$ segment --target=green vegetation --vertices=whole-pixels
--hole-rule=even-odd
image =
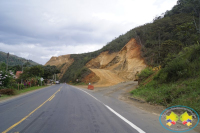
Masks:
[[[70,83],[68,84],[75,85],[88,85],[88,84],[83,82],[79,82],[77,83]]]
[[[35,87],[31,87],[26,89],[19,90],[11,89],[1,89],[0,92],[1,95],[0,100],[8,98],[14,96],[12,95],[17,95],[21,94],[35,90],[40,89],[46,87],[44,86],[33,86]]]
[[[47,86],[33,86],[35,87],[31,87],[26,89],[18,90],[16,90],[16,94],[18,95],[19,94],[25,93],[31,91],[39,89],[46,87]]]
[[[17,71],[17,67],[13,66],[14,67],[8,67],[8,71],[6,71],[6,65],[5,63],[1,63],[0,66],[0,94],[4,96],[2,97],[6,97],[3,95],[11,95],[20,94],[18,93],[29,91],[33,89],[37,89],[38,88],[37,86],[46,83],[48,79],[52,79],[53,76],[51,76],[60,72],[56,67],[57,66],[43,66],[39,65],[31,66],[27,66],[23,68],[23,72],[16,80],[15,75],[15,73],[13,72]],[[45,78],[44,79],[44,81],[41,81],[41,77]],[[32,86],[36,86],[35,88]]]
[[[200,114],[200,47],[199,43],[200,41],[200,0],[178,0],[177,5],[174,6],[172,10],[165,13],[163,17],[160,16],[155,19],[153,23],[149,24],[136,28],[138,35],[140,38],[143,45],[142,51],[142,55],[145,59],[148,65],[155,66],[162,65],[162,69],[154,76],[152,81],[146,82],[149,76],[142,76],[149,71],[146,69],[142,72],[140,77],[143,83],[145,82],[148,83],[146,85],[140,84],[139,88],[131,92],[134,97],[138,98],[142,98],[148,102],[165,106],[167,107],[175,105],[183,105],[188,106],[194,109]]]
[[[160,16],[158,16],[154,19],[152,23],[148,23],[141,26],[135,28],[129,31],[125,34],[121,35],[110,42],[101,49],[97,51],[89,53],[86,53],[78,55],[71,55],[71,58],[74,58],[74,63],[68,69],[61,80],[69,82],[70,81],[75,81],[75,79],[81,79],[80,73],[85,74],[89,71],[82,71],[82,69],[86,64],[89,61],[93,58],[97,57],[100,53],[105,51],[109,51],[109,53],[116,52],[120,51],[121,49],[130,39],[135,38],[140,45],[142,45],[142,57],[146,60],[147,65],[152,66],[160,66],[165,67],[166,63],[171,60],[184,48],[200,42],[200,0],[178,0],[176,4],[171,11],[167,11]]]
[[[199,113],[200,113],[200,63],[200,45],[198,44],[199,45],[195,45],[187,47],[186,47],[177,55],[171,61],[167,62],[165,67],[163,68],[155,75],[153,80],[146,85],[142,85],[137,89],[132,91],[131,93],[132,93],[134,97],[140,97],[151,103],[163,105],[167,107],[175,105],[183,105],[188,106],[194,109]]]
[[[27,60],[23,58],[19,57],[18,57],[14,55],[9,54],[8,63],[8,64],[10,67],[14,66],[18,66],[16,65],[20,66],[24,65],[22,66],[28,66],[39,65],[39,64],[31,60]],[[5,53],[0,51],[0,63],[7,63],[7,53]]]
[[[141,72],[138,76],[140,77],[138,78],[142,80],[148,78],[150,75],[154,73],[152,69],[148,67],[146,68],[142,71]]]
[[[62,77],[61,82],[67,82],[72,81],[74,84],[76,81],[76,79],[80,79],[79,80],[83,78],[85,76],[90,73],[90,70],[88,68],[84,67],[87,62],[92,59],[90,55],[90,58],[88,55],[91,53],[86,53],[84,54],[75,54],[71,55],[71,58],[75,59],[74,60],[73,64],[71,65],[63,76],[63,79]]]

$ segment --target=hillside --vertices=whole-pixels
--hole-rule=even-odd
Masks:
[[[61,73],[58,74],[58,78],[60,79],[62,78],[64,73],[65,73],[68,68],[74,61],[71,57],[70,59],[70,55],[61,55],[63,56],[55,57],[51,57],[51,59],[44,65],[46,66],[50,65],[51,66],[55,66],[59,69]]]
[[[11,66],[21,65],[27,63],[27,59],[23,58],[10,54],[9,55],[9,60],[8,65]],[[6,53],[0,51],[0,62],[2,62],[6,63],[7,57],[7,53]],[[28,60],[29,65],[41,65],[31,60]]]
[[[102,53],[97,57],[93,59],[86,64],[87,67],[97,75],[100,79],[95,85],[96,86],[108,86],[118,84],[118,83],[130,80],[134,80],[135,79],[135,75],[137,71],[139,72],[145,68],[147,66],[146,65],[143,58],[142,59],[140,54],[141,52],[141,45],[138,45],[135,39],[131,39],[121,50],[117,53],[108,54],[108,51]]]
[[[149,103],[162,105],[168,107],[176,105],[181,105],[190,107],[194,109],[199,113],[200,113],[200,62],[200,44],[196,44],[188,47],[185,47],[182,51],[177,54],[175,58],[168,62],[167,63],[166,67],[161,69],[161,70],[156,73],[151,75],[149,77],[153,76],[151,81],[146,84],[143,85],[141,84],[138,89],[134,90],[131,92],[133,96],[134,97],[146,100]],[[148,77],[144,79],[140,82],[146,83],[148,79]]]
[[[108,43],[101,49],[93,52],[80,54],[74,54],[70,55],[70,59],[74,61],[71,65],[67,67],[68,69],[62,72],[61,81],[70,82],[78,82],[75,80],[83,81],[86,76],[92,75],[96,77],[94,82],[98,82],[98,75],[95,75],[95,71],[92,72],[93,69],[99,69],[110,70],[124,80],[134,80],[134,73],[138,70],[134,68],[136,68],[143,64],[150,66],[156,66],[161,65],[163,69],[167,64],[167,62],[172,60],[184,47],[191,46],[195,44],[200,42],[200,0],[178,0],[177,5],[174,6],[172,10],[166,12],[162,15],[155,18],[152,23],[148,23],[130,30],[125,34],[121,35],[115,39]],[[137,44],[137,48],[132,48],[135,47],[127,43],[133,38],[135,38],[135,44]],[[137,56],[137,58],[133,58],[130,56]],[[143,66],[139,71],[144,68]],[[141,59],[140,57],[137,55],[141,55]],[[138,52],[140,48],[140,52]]]
[[[134,80],[136,72],[139,71],[139,72],[146,67],[145,61],[144,60],[141,56],[141,45],[138,44],[135,39],[132,39],[118,52],[109,53],[109,51],[107,51],[100,53],[97,57],[90,60],[85,64],[83,70],[87,74],[79,74],[77,79],[81,80],[83,82],[89,82],[93,83],[96,82],[95,86],[108,86],[113,85],[129,80]],[[68,69],[72,64],[73,66],[74,58],[70,55],[65,55],[57,57],[53,57],[44,65],[54,65],[61,69],[61,74],[59,74],[59,78],[62,79],[64,74]],[[85,57],[81,59],[84,61]],[[82,78],[78,77],[82,75]],[[80,59],[80,57],[77,58]]]

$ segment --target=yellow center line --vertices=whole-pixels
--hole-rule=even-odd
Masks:
[[[58,93],[62,87],[60,87],[54,94],[39,106],[26,116],[16,123],[14,124],[10,127],[1,133],[6,133],[18,125],[25,120],[32,114],[37,110],[43,106],[47,101],[51,101],[55,96],[57,92]]]
[[[51,101],[55,96],[54,94],[52,98],[51,96],[51,99],[48,100]]]

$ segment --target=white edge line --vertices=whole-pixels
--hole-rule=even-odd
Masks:
[[[101,103],[106,107],[113,113],[116,115],[128,124],[133,128],[139,132],[140,133],[147,133],[145,132],[141,129],[128,120],[124,117],[118,113],[108,106],[106,105],[95,97],[87,92],[81,89],[74,87],[75,88],[80,90],[84,92],[92,97],[96,100]]]
[[[145,133],[143,130],[138,127],[128,120],[122,116],[118,113],[108,106],[104,104],[108,109],[120,118],[128,124],[133,128],[135,129],[140,133]]]

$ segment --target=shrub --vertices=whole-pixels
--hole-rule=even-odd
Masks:
[[[150,76],[150,75],[154,73],[152,69],[150,68],[145,68],[145,69],[141,71],[142,72],[138,75],[139,77],[139,79],[144,80]]]
[[[196,45],[194,45],[191,52],[189,57],[189,61],[193,61],[196,60],[200,61],[199,58],[200,60],[200,46]]]
[[[16,92],[12,89],[1,89],[0,92],[0,94],[9,95],[14,95],[15,93]]]
[[[193,46],[184,48],[184,50],[180,52],[178,56],[174,59],[166,64],[166,65],[159,73],[154,79],[155,79],[161,82],[174,82],[180,79],[185,79],[189,77],[193,77],[197,76],[199,71],[200,71],[200,46],[195,46],[195,45]]]
[[[13,89],[17,89],[18,88],[18,84],[16,83],[15,83],[11,85],[12,90]]]
[[[20,84],[19,87],[20,89],[24,89],[25,88],[24,84]]]

